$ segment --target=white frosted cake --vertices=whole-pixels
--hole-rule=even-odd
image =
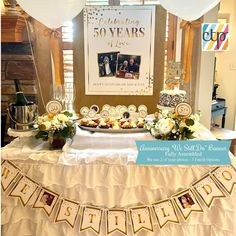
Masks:
[[[186,91],[177,89],[176,88],[173,90],[164,90],[160,92],[159,106],[160,105],[164,107],[170,107],[174,108],[178,103],[186,101]]]

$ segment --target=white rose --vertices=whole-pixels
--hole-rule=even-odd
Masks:
[[[152,135],[155,136],[157,136],[159,134],[157,129],[153,128],[150,129],[152,130],[150,130]]]
[[[189,126],[188,128],[193,132],[196,132],[200,130],[200,123],[196,121],[195,121],[193,126]]]
[[[170,118],[164,118],[160,120],[159,120],[157,124],[159,130],[161,134],[165,134],[164,135],[169,133],[173,128],[175,124],[174,120]]]
[[[42,123],[39,127],[41,130],[46,131],[50,130],[51,126],[51,122],[47,121],[46,121]]]
[[[146,123],[145,127],[146,127],[147,130],[150,130],[153,125],[150,123]]]
[[[162,113],[162,117],[164,118],[168,117],[169,112],[166,108],[166,110],[163,110]]]
[[[192,115],[189,117],[195,121],[199,122],[200,120],[200,116],[197,114],[193,114],[195,115]]]
[[[48,121],[49,121],[49,119],[47,115],[45,116],[43,116],[42,119],[43,122]]]
[[[66,115],[62,114],[58,114],[57,117],[58,120],[62,122],[67,122],[69,119]]]

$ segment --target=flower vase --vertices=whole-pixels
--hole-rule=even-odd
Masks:
[[[66,142],[66,139],[63,137],[53,136],[49,141],[51,151],[52,150],[57,150],[62,149]]]

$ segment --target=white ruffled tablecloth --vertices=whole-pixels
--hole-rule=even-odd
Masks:
[[[149,133],[135,134],[110,134],[92,133],[78,129],[77,133],[72,142],[67,142],[62,151],[48,151],[48,143],[43,143],[33,137],[24,137],[18,138],[1,150],[2,158],[13,161],[18,166],[30,177],[45,186],[67,198],[80,202],[108,208],[133,206],[152,203],[158,200],[165,199],[178,191],[189,187],[191,183],[198,179],[215,167],[211,166],[139,166],[135,164],[137,152],[134,140],[145,140],[153,139]],[[41,210],[31,209],[34,197],[26,207],[22,206],[19,201],[14,198],[10,198],[2,194],[2,236],[9,236],[91,236],[96,235],[91,231],[79,232],[80,215],[73,230],[65,223],[54,223],[55,212],[49,217]],[[204,214],[193,213],[187,223],[182,221],[182,225],[168,224],[161,231],[154,219],[154,232],[141,231],[138,236],[218,236],[236,236],[236,190],[231,197],[215,200],[210,210],[205,210]],[[211,133],[202,126],[200,132],[196,134],[198,139],[214,139]],[[105,236],[105,221],[103,217],[101,236]],[[235,165],[235,157],[231,155],[231,161]],[[128,235],[133,235],[129,226]],[[122,235],[113,232],[112,236]]]

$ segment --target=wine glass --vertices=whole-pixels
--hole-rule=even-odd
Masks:
[[[76,90],[74,84],[74,83],[69,82],[64,84],[65,98],[64,97],[65,105],[65,109],[69,111],[74,112],[74,102],[76,94]]]
[[[62,92],[62,86],[60,85],[56,85],[53,90],[53,97],[55,100],[62,101],[62,95],[63,97]]]

